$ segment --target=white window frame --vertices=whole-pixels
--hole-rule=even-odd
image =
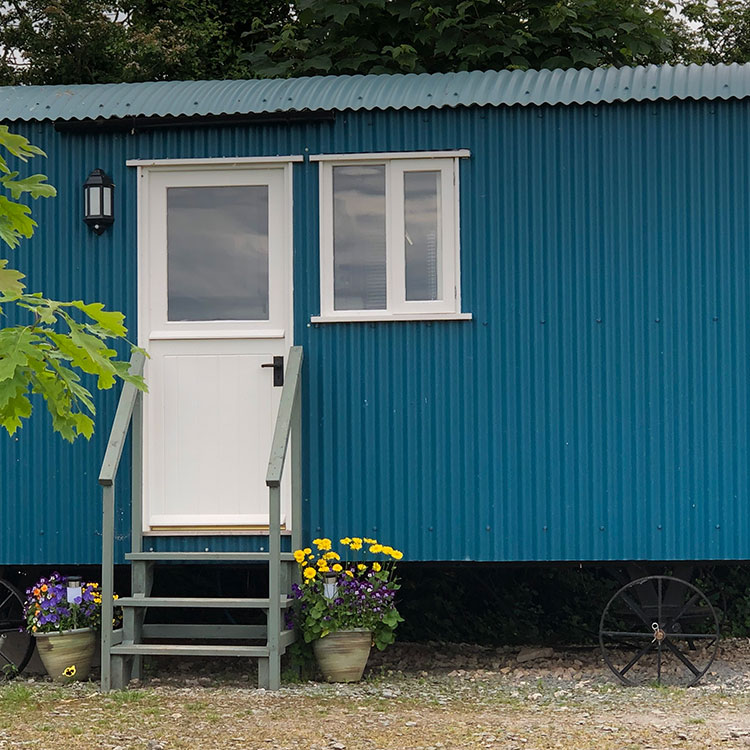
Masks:
[[[472,314],[461,312],[460,277],[459,182],[459,159],[471,156],[468,150],[446,152],[401,152],[310,156],[310,162],[319,162],[320,211],[320,315],[311,317],[312,323],[412,320],[471,320]],[[334,310],[333,166],[384,165],[386,174],[386,308],[382,310]],[[441,300],[409,301],[405,299],[405,249],[403,241],[404,220],[403,176],[407,171],[440,171],[441,175],[441,286]]]

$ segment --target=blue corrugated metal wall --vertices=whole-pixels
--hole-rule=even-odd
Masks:
[[[305,518],[310,534],[371,533],[405,550],[408,560],[477,560],[750,559],[749,391],[747,382],[750,212],[750,100],[553,107],[342,113],[331,123],[187,129],[131,135],[60,135],[47,123],[17,127],[51,155],[44,168],[62,195],[35,208],[42,228],[35,240],[14,256],[35,287],[60,296],[95,299],[126,311],[135,330],[136,203],[135,174],[124,166],[125,159],[471,148],[472,158],[461,165],[462,295],[472,322],[308,324],[318,311],[317,166],[295,165],[295,321],[297,341],[305,347]],[[115,403],[112,393],[101,399],[98,430],[91,443],[69,446],[50,436],[43,411],[13,439],[0,437],[0,564],[96,562],[99,556],[99,497],[95,478]],[[97,166],[109,171],[118,186],[115,230],[95,239],[81,223],[81,182]],[[231,539],[187,541],[227,550],[240,542]],[[127,522],[121,518],[121,553],[127,544]],[[128,492],[125,464],[119,498]],[[174,549],[185,543],[171,538],[162,544]]]

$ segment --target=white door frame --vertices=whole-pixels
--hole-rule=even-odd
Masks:
[[[138,264],[138,345],[148,351],[150,341],[162,339],[239,339],[256,338],[263,339],[284,338],[285,353],[293,343],[294,298],[293,275],[293,164],[304,160],[302,156],[283,157],[255,157],[202,159],[128,160],[125,165],[137,168],[138,202],[137,220]],[[245,173],[249,170],[278,170],[283,174],[283,206],[279,209],[285,219],[283,228],[284,270],[287,291],[285,328],[281,329],[260,325],[257,334],[251,335],[229,320],[218,329],[214,326],[209,330],[196,332],[194,323],[187,326],[177,322],[159,326],[166,330],[152,330],[150,282],[153,271],[149,250],[151,238],[151,224],[150,175],[156,173],[192,173],[225,171],[236,174]],[[148,492],[142,486],[140,494],[143,504],[143,534],[168,535],[229,535],[266,534],[265,529],[225,528],[208,530],[203,527],[192,529],[185,527],[174,530],[162,529],[152,532],[149,523]],[[141,461],[142,461],[141,481],[146,483],[148,475],[148,435],[144,433]],[[285,529],[289,530],[291,514],[287,508]],[[149,364],[147,359],[144,374],[148,384]]]

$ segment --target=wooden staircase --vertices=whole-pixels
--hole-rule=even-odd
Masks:
[[[140,462],[141,394],[131,383],[123,387],[99,478],[103,490],[102,615],[101,691],[125,689],[132,678],[141,678],[143,656],[159,655],[207,657],[227,656],[252,658],[258,661],[258,686],[274,690],[280,687],[280,658],[295,638],[295,631],[284,629],[282,612],[293,603],[290,592],[297,568],[292,552],[281,552],[281,481],[291,434],[291,483],[292,487],[291,540],[293,549],[300,547],[301,493],[301,456],[300,381],[302,361],[302,347],[291,347],[273,439],[266,480],[269,493],[269,522],[267,552],[217,552],[203,551],[163,552],[143,550]],[[213,565],[219,563],[266,565],[268,580],[268,596],[263,598],[152,596],[152,590],[155,566],[182,563]],[[123,446],[132,422],[133,441],[132,552],[124,556],[131,566],[131,596],[120,598],[116,603],[123,609],[123,627],[119,631],[112,628],[113,611],[115,480]],[[147,614],[155,609],[200,610],[258,610],[265,615],[265,624],[149,623]],[[143,356],[135,353],[131,361],[131,372],[142,373]],[[241,645],[217,643],[231,640]]]

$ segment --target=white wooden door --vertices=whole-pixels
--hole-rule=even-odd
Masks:
[[[145,371],[150,393],[144,398],[143,484],[144,532],[235,532],[268,525],[268,496],[264,480],[281,388],[274,385],[273,357],[285,356],[291,343],[291,165],[158,165],[139,169],[140,226],[140,343],[150,352]]]

